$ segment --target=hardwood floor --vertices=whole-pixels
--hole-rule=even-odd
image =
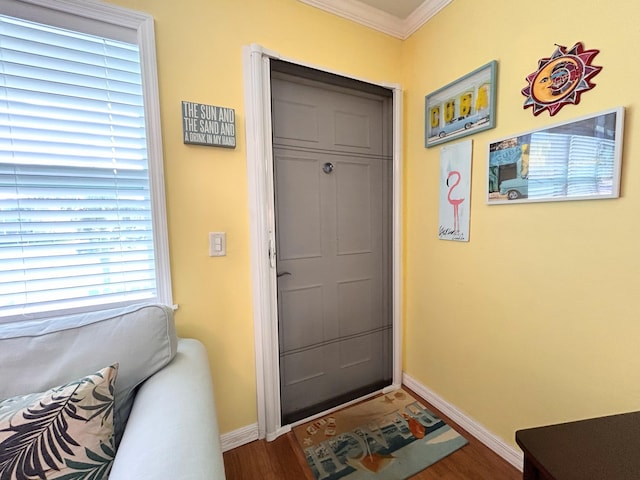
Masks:
[[[315,480],[307,465],[302,450],[292,433],[288,433],[271,442],[260,440],[247,444],[224,453],[223,457],[226,471],[227,480]],[[462,429],[439,411],[422,399],[421,402],[469,441],[467,445],[410,478],[413,480],[521,480],[522,473]],[[415,393],[410,392],[419,398]]]

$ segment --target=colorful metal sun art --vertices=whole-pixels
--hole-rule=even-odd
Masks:
[[[565,104],[579,104],[581,94],[591,89],[595,86],[590,80],[601,71],[603,67],[590,65],[593,59],[600,50],[584,50],[582,43],[578,42],[569,51],[565,47],[556,44],[556,48],[551,57],[539,59],[537,70],[526,77],[528,84],[521,92],[526,98],[523,108],[533,107],[533,115],[537,115],[547,109],[551,117],[556,114]]]

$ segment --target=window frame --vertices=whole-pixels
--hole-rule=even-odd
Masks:
[[[0,14],[16,17],[36,22],[135,43],[139,46],[147,142],[149,183],[151,202],[154,251],[156,275],[156,301],[168,305],[173,305],[172,295],[164,178],[162,142],[154,24],[153,17],[148,14],[96,1],[80,0],[3,0],[0,4]],[[60,309],[20,316],[20,318],[38,318],[114,308],[134,303],[125,301],[116,303],[66,309]],[[15,316],[0,317],[0,323],[16,320]]]

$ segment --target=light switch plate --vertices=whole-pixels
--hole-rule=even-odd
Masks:
[[[226,256],[226,232],[209,232],[209,256]]]

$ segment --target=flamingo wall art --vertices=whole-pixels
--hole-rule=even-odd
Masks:
[[[462,142],[442,147],[440,154],[440,188],[439,211],[439,238],[445,240],[469,241],[470,209],[470,193],[472,140]]]

